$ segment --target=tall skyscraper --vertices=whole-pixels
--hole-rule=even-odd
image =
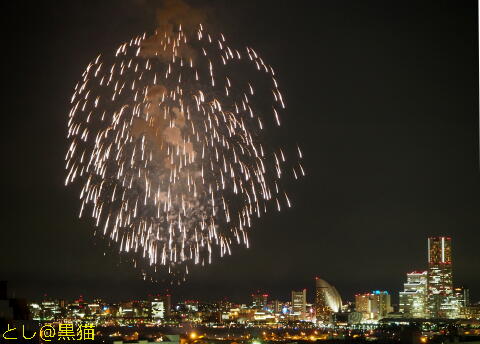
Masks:
[[[316,317],[317,321],[328,322],[330,319],[332,313],[337,312],[341,309],[342,303],[340,295],[336,289],[323,279],[316,277],[315,282],[315,301],[314,305]]]
[[[453,288],[452,267],[452,249],[450,237],[438,236],[440,237],[432,237],[428,238],[428,267],[427,300],[428,314],[430,318],[450,318],[455,311],[452,307]]]
[[[291,296],[292,312],[294,315],[303,316],[306,314],[306,289],[304,289],[300,291],[293,291],[291,292]]]
[[[427,280],[428,272],[426,271],[414,271],[407,274],[407,281],[404,285],[404,291],[399,293],[399,311],[404,314],[405,317],[420,318],[426,317],[427,291]]]

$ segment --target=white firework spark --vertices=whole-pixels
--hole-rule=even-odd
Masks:
[[[230,254],[233,244],[249,246],[248,232],[255,217],[259,218],[270,209],[279,210],[291,206],[291,201],[280,185],[285,175],[297,178],[305,173],[298,160],[302,157],[301,149],[296,147],[298,159],[293,167],[288,168],[286,152],[262,144],[265,131],[280,126],[285,103],[273,70],[252,47],[239,50],[230,47],[223,34],[213,35],[200,26],[189,33],[180,27],[171,31],[157,32],[148,38],[146,33],[120,45],[111,57],[98,56],[85,69],[71,99],[72,106],[68,121],[68,139],[70,143],[66,158],[66,185],[80,179],[82,183],[80,217],[88,211],[105,236],[117,243],[121,252],[134,252],[153,267],[167,267],[169,271],[176,271],[181,265],[188,273],[188,264],[209,264],[214,256]],[[257,80],[268,86],[267,92],[257,85]]]

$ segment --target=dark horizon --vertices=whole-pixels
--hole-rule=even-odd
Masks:
[[[186,283],[179,286],[143,281],[140,273],[94,235],[91,220],[78,218],[79,203],[77,189],[64,186],[64,159],[67,149],[66,126],[72,90],[88,62],[100,53],[110,53],[118,44],[155,27],[154,10],[161,1],[140,0],[61,2],[52,0],[34,4],[8,3],[4,12],[12,23],[3,30],[7,36],[5,73],[8,84],[4,100],[2,189],[6,191],[0,254],[0,280],[8,280],[17,297],[33,299],[46,294],[71,299],[79,295],[129,299],[170,289],[174,298],[214,299],[216,295],[246,302],[251,292],[261,288],[274,298],[288,299],[291,290],[307,288],[307,299],[313,300],[314,276],[320,276],[336,287],[344,300],[353,300],[355,293],[381,289],[391,292],[395,304],[408,272],[427,268],[427,236],[452,236],[454,286],[468,285],[472,301],[480,301],[480,198],[478,86],[478,28],[476,2],[440,1],[389,3],[382,1],[325,1],[316,4],[268,0],[261,2],[186,1],[196,8],[207,8],[214,25],[236,44],[253,46],[273,65],[286,98],[285,143],[302,145],[307,175],[301,182],[289,187],[294,206],[287,211],[260,219],[251,233],[251,249],[235,248],[232,256],[215,260],[211,266],[193,268]]]

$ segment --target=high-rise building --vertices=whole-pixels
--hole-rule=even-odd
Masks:
[[[292,312],[294,315],[303,316],[306,314],[306,289],[304,289],[300,291],[292,291],[291,294]]]
[[[260,309],[264,309],[267,305],[268,301],[268,297],[269,295],[265,293],[261,293],[260,291],[256,291],[258,292],[252,294],[252,308]]]
[[[424,271],[414,271],[407,274],[407,281],[404,285],[404,291],[399,293],[399,311],[404,314],[405,317],[420,318],[426,317],[427,288],[427,280],[428,274],[426,270]]]
[[[466,287],[455,287],[453,291],[453,294],[454,302],[456,305],[456,317],[465,318],[467,318],[468,314],[468,307],[470,306],[469,289]]]
[[[371,310],[370,303],[370,293],[366,293],[362,294],[356,294],[355,297],[355,311],[365,314],[370,314],[370,308]],[[365,316],[366,318],[370,318],[370,315],[367,316],[369,317]]]
[[[152,318],[153,320],[157,320],[164,319],[165,317],[165,301],[161,298],[156,298],[152,301],[151,306],[151,310]]]
[[[315,283],[315,301],[314,305],[316,317],[317,321],[328,322],[331,318],[331,314],[337,312],[341,309],[342,303],[340,295],[334,286],[332,286],[324,280],[316,276]]]
[[[454,317],[455,307],[452,303],[453,289],[452,264],[452,249],[450,237],[438,236],[440,237],[432,237],[428,238],[428,271],[427,294],[427,302],[428,314],[430,318],[449,318]]]
[[[392,312],[391,301],[390,294],[386,291],[375,290],[372,293],[358,294],[355,295],[355,310],[358,312],[363,313],[363,318],[366,320],[378,320],[386,317],[388,313]]]
[[[171,302],[171,295],[167,293],[168,294],[150,294],[149,297],[149,302],[150,300],[153,308],[153,301],[154,302],[163,302],[163,316],[168,318],[171,314],[171,307],[172,309]],[[153,309],[152,310],[152,317],[153,315]]]
[[[276,313],[281,313],[284,305],[284,302],[283,302],[279,300],[270,300],[268,304],[268,308],[271,312]]]
[[[469,290],[467,287],[463,286],[462,287],[458,287],[454,288],[454,294],[458,301],[461,307],[466,307],[470,306],[470,301]]]

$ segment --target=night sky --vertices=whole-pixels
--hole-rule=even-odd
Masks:
[[[251,249],[237,248],[233,255],[204,268],[195,268],[184,285],[155,284],[143,281],[138,271],[109,250],[105,256],[105,242],[94,238],[91,221],[78,218],[79,203],[77,190],[64,187],[67,119],[73,87],[88,63],[100,53],[108,53],[132,36],[155,29],[154,13],[161,1],[122,0],[13,2],[3,4],[2,170],[3,215],[0,244],[0,279],[8,280],[16,296],[35,300],[45,293],[64,298],[100,296],[111,300],[128,299],[171,289],[175,300],[190,298],[210,300],[225,296],[247,302],[252,291],[260,288],[276,298],[288,300],[292,288],[308,288],[307,297],[312,300],[315,275],[335,285],[344,299],[353,300],[353,293],[381,289],[397,294],[409,271],[426,268],[428,235],[449,235],[453,237],[454,284],[470,286],[473,301],[480,300],[480,180],[479,163],[477,1],[267,1],[188,1],[208,13],[210,24],[222,31],[233,44],[253,46],[275,69],[288,106],[283,122],[289,133],[281,139],[288,145],[300,144],[304,152],[307,177],[289,188],[294,207],[279,214],[274,212],[259,221],[251,233]]]

